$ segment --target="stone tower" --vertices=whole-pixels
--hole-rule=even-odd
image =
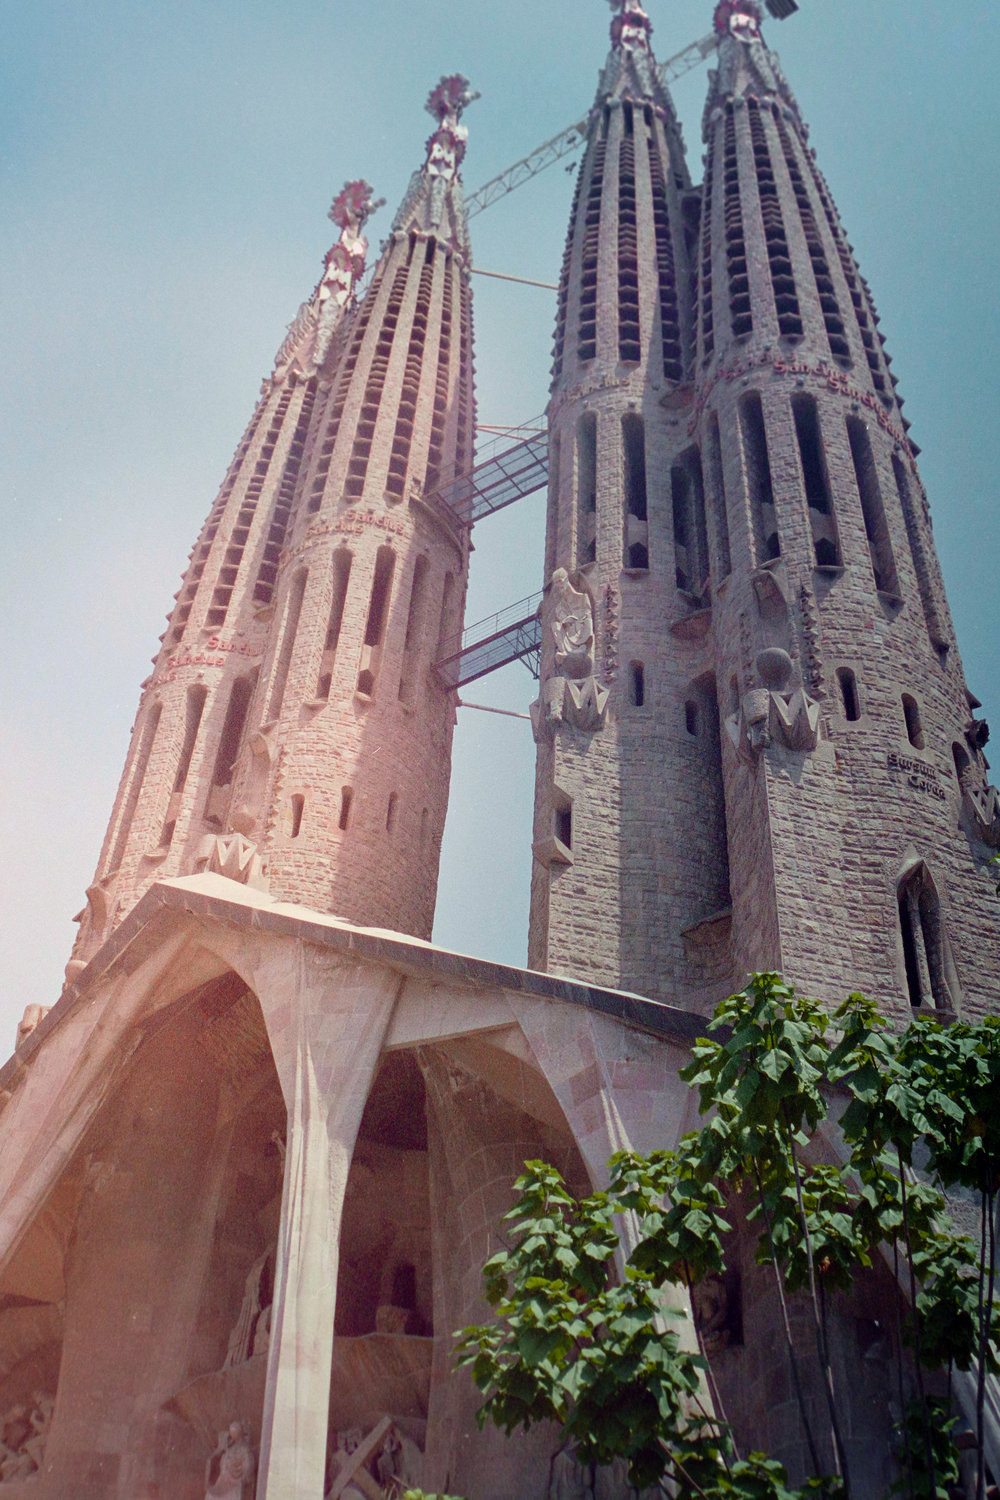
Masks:
[[[443,78],[427,104],[437,123],[362,300],[353,294],[368,251],[362,228],[373,207],[367,183],[348,183],[329,215],[341,230],[317,288],[291,326],[191,558],[140,705],[129,754],[70,970],[77,972],[157,878],[214,870],[350,920],[430,937],[450,769],[454,697],[429,670],[439,637],[460,629],[468,567],[468,533],[439,501],[423,498],[471,464],[474,416],[468,241],[458,172],[468,136],[460,115],[471,98],[464,78]]]
[[[774,969],[826,1000],[860,988],[900,1015],[921,1004],[947,1012],[995,1005],[1000,995],[998,916],[986,864],[1000,843],[997,795],[986,785],[985,725],[973,718],[935,555],[927,506],[876,314],[776,57],[764,45],[756,0],[722,0],[714,19],[720,45],[704,117],[705,182],[691,191],[669,102],[657,85],[644,13],[629,0],[613,26],[614,49],[599,88],[572,218],[560,291],[551,415],[551,471],[542,692],[535,715],[538,749],[531,963],[703,1007],[754,969]]]

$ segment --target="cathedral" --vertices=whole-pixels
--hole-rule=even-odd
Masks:
[[[463,76],[443,77],[428,97],[433,133],[377,256],[365,236],[373,189],[349,181],[330,210],[337,235],[317,285],[292,322],[192,552],[138,708],[128,755],[58,1003],[29,1009],[0,1078],[0,1494],[27,1500],[308,1500],[398,1496],[409,1484],[478,1500],[550,1500],[553,1431],[512,1438],[476,1426],[477,1391],[452,1369],[453,1330],[484,1317],[481,1275],[523,1161],[547,1159],[582,1193],[601,1186],[613,1151],[668,1146],[697,1124],[696,1100],[678,1075],[716,1002],[767,969],[829,1005],[860,989],[901,1025],[913,1014],[977,1017],[1000,1009],[1000,913],[989,863],[1000,846],[1000,794],[987,782],[986,727],[963,677],[916,457],[877,312],[754,0],[720,0],[703,122],[704,177],[695,182],[640,0],[614,0],[610,48],[588,119],[559,283],[547,433],[487,460],[477,453],[470,234],[461,176],[472,90]],[[529,968],[465,958],[430,943],[459,686],[517,655],[537,664]],[[711,1367],[738,1435],[804,1473],[775,1305],[747,1239],[737,1251]],[[543,483],[549,495],[541,602],[533,615],[471,642],[462,625],[474,520]],[[875,1500],[890,1483],[890,1382],[873,1333],[898,1294],[888,1267],[873,1267],[831,1317],[850,1393],[842,1417],[857,1492]],[[610,1470],[579,1495],[626,1500],[627,1481]],[[1000,1420],[990,1427],[989,1464],[1000,1474]],[[976,1401],[956,1375],[958,1405]]]

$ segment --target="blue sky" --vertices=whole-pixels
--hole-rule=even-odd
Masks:
[[[5,8],[0,78],[0,327],[0,485],[6,557],[0,600],[4,671],[0,822],[0,1055],[26,1002],[54,1002],[121,769],[138,695],[184,563],[288,323],[316,280],[331,233],[325,209],[346,177],[366,176],[391,205],[369,227],[377,241],[424,150],[426,93],[442,72],[464,71],[484,96],[470,111],[466,185],[473,188],[587,112],[607,45],[608,6],[600,0],[512,0],[502,7],[391,0],[367,8],[314,0],[40,0]],[[769,26],[877,304],[914,430],[968,680],[990,715],[1000,709],[1000,666],[995,649],[996,510],[998,178],[1000,8],[989,0],[802,0],[799,16]],[[533,745],[525,722],[464,710],[460,715],[436,938],[449,946],[519,964],[526,948]],[[539,414],[546,403],[553,294],[476,279],[479,420],[515,423]],[[559,164],[473,221],[476,262],[486,268],[553,282],[557,278],[573,180]],[[543,534],[540,496],[478,527],[468,618],[473,621],[538,588]],[[648,0],[661,60],[710,30],[711,0]],[[524,712],[534,692],[529,674],[515,666],[466,690],[468,698]],[[696,179],[705,67],[675,89]]]

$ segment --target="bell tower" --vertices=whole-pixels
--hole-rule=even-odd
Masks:
[[[742,982],[747,970],[778,969],[806,990],[830,1001],[857,987],[900,1016],[917,1006],[951,1013],[1000,999],[996,906],[987,862],[1000,844],[997,794],[986,785],[985,728],[964,682],[908,427],[872,302],[777,58],[764,44],[757,0],[722,0],[714,13],[719,52],[704,115],[705,182],[691,189],[670,102],[656,78],[646,16],[632,1],[618,6],[574,205],[560,291],[550,428],[551,478],[536,793],[531,963],[701,1008]]]
[[[316,289],[293,322],[192,555],[140,704],[132,744],[69,972],[78,970],[156,878],[214,870],[347,919],[430,936],[450,768],[454,697],[430,671],[438,639],[460,630],[468,566],[468,534],[431,492],[471,465],[474,425],[469,249],[459,172],[468,134],[460,115],[474,96],[463,77],[443,78],[427,102],[436,125],[363,298],[354,295],[369,249],[363,226],[376,205],[367,182],[348,182],[329,214],[340,232]]]

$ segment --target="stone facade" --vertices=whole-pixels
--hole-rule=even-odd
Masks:
[[[706,182],[692,190],[669,102],[657,83],[644,30],[612,50],[592,114],[560,286],[550,430],[551,477],[546,584],[560,567],[594,603],[594,670],[609,695],[600,726],[549,717],[538,747],[530,957],[532,964],[707,1008],[750,970],[773,969],[827,1001],[858,987],[900,1018],[917,1005],[980,1014],[1000,1000],[998,912],[987,867],[998,837],[982,748],[987,730],[973,717],[935,555],[928,509],[872,301],[818,168],[795,100],[761,36],[759,8],[750,1],[717,8],[718,60],[705,110]],[[558,672],[551,651],[543,657],[543,702]]]
[[[428,103],[437,125],[360,301],[371,188],[349,183],[330,212],[340,231],[317,287],[292,324],[185,576],[153,669],[62,998],[28,1010],[0,1080],[0,1491],[16,1500],[332,1500],[395,1496],[407,1483],[484,1500],[632,1497],[622,1472],[568,1473],[549,1427],[511,1440],[477,1426],[474,1384],[451,1370],[454,1329],[487,1315],[480,1278],[525,1159],[553,1160],[580,1192],[602,1186],[612,1152],[672,1147],[695,1123],[696,1094],[678,1078],[709,1006],[753,969],[775,968],[823,999],[861,987],[899,1020],[915,1009],[980,1014],[998,1001],[997,907],[986,862],[1000,845],[1000,795],[985,782],[984,728],[963,682],[920,481],[876,316],[753,0],[723,0],[705,123],[707,179],[695,188],[638,0],[621,0],[592,116],[560,284],[550,428],[550,497],[542,628],[530,969],[507,969],[433,948],[431,930],[455,702],[431,667],[461,626],[470,537],[436,492],[471,465],[474,427],[469,251],[459,178],[468,83],[444,78]],[[699,1328],[722,1402],[743,1451],[767,1447],[799,1480],[807,1467],[772,1288],[736,1200],[727,1276],[677,1300],[681,1335],[694,1350]],[[831,1303],[829,1325],[856,1496],[884,1494],[889,1475],[891,1367],[900,1290],[880,1265]],[[1000,1398],[989,1379],[986,1457],[1000,1474]],[[956,1372],[952,1390],[969,1417],[974,1379]]]

